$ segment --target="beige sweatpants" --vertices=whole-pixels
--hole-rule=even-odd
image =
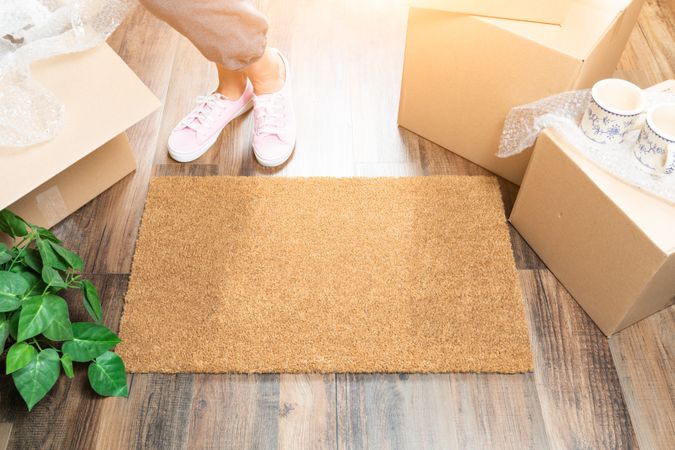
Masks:
[[[230,70],[241,70],[262,56],[266,46],[267,19],[253,4],[251,0],[139,0],[153,14],[166,22],[190,40],[206,58]]]

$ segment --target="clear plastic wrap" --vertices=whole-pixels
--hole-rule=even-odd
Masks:
[[[62,54],[82,51],[102,43],[122,21],[133,4],[133,0],[1,0],[0,5],[0,147],[24,147],[48,140],[55,136],[63,126],[64,106],[56,96],[31,78],[30,65],[34,61]]]
[[[541,132],[546,128],[552,127],[559,133],[584,156],[604,170],[624,181],[642,189],[668,202],[675,204],[675,176],[656,176],[642,170],[632,152],[639,135],[639,129],[627,134],[622,144],[614,145],[597,143],[588,138],[581,129],[579,124],[591,98],[590,90],[581,90],[562,93],[529,104],[516,107],[511,110],[506,119],[497,156],[507,157],[520,153],[533,145]],[[645,91],[648,109],[661,102],[675,102],[675,93],[651,91]]]

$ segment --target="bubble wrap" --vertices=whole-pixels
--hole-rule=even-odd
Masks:
[[[590,89],[561,93],[529,104],[516,107],[511,110],[506,119],[497,155],[501,157],[508,157],[520,153],[533,145],[539,135],[545,128],[552,127],[585,157],[612,175],[670,203],[675,204],[675,176],[667,176],[657,177],[642,170],[632,152],[639,135],[639,130],[628,133],[621,145],[599,144],[586,137],[579,125],[582,117],[591,99]],[[663,91],[644,91],[648,108],[662,102],[675,102],[675,93]]]
[[[64,106],[56,96],[33,79],[30,73],[30,64],[35,61],[62,54],[82,51],[93,47],[103,42],[123,19],[133,4],[133,0],[0,0],[0,147],[24,147],[48,140],[55,136],[63,127]]]

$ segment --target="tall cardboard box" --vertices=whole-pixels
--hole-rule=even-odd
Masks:
[[[46,227],[51,227],[136,169],[134,156],[124,131],[156,109],[160,104],[158,100],[109,46],[105,44],[85,52],[60,56],[35,63],[32,68],[33,75],[39,82],[54,93],[65,105],[65,126],[57,136],[50,141],[26,148],[0,148],[0,166],[2,173],[0,180],[0,209],[8,208],[32,223]]]
[[[672,304],[675,299],[675,206],[654,197],[613,177],[586,159],[552,130],[546,130],[538,139],[509,220],[552,272],[601,329],[608,336]]]
[[[611,76],[633,28],[644,0],[574,0],[561,26],[520,21],[471,16],[426,9],[411,8],[409,14],[398,121],[400,125],[519,185],[532,152],[527,152],[513,158],[503,159],[495,157],[505,117],[512,107],[534,101],[559,92],[590,87],[598,80]],[[416,4],[422,4],[425,0],[416,0]]]

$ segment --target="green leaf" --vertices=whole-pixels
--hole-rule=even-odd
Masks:
[[[61,364],[63,368],[64,372],[68,378],[72,378],[74,377],[74,373],[72,360],[69,356],[65,355],[61,355]]]
[[[63,298],[53,295],[49,295],[45,300],[49,305],[49,313],[51,320],[48,326],[43,330],[42,334],[47,338],[53,341],[65,341],[73,339],[72,325],[70,320],[67,302]]]
[[[79,271],[83,269],[83,263],[80,257],[75,253],[53,242],[49,242],[49,244],[52,248],[67,264],[71,268],[75,270]]]
[[[11,252],[4,243],[0,243],[0,265],[10,261],[13,259],[13,255]]]
[[[38,354],[36,358],[25,367],[13,373],[12,375],[15,385],[28,407],[29,411],[50,391],[56,382],[60,373],[60,366],[58,354],[54,349],[45,349]]]
[[[0,312],[8,312],[13,311],[19,309],[21,305],[21,301],[15,296],[9,295],[8,294],[0,293]]]
[[[21,311],[16,311],[12,313],[11,314],[9,318],[9,328],[10,336],[15,340],[17,340],[18,334],[18,325]]]
[[[0,271],[0,293],[11,294],[16,296],[24,294],[30,287],[21,275],[12,272],[4,271]]]
[[[37,351],[33,346],[23,342],[17,342],[10,347],[7,354],[6,363],[6,374],[9,374],[25,367],[37,356]]]
[[[20,273],[20,274],[26,281],[30,286],[28,290],[23,296],[32,296],[41,294],[44,290],[46,286],[42,280],[41,276],[39,276],[30,269],[26,269],[26,270]]]
[[[0,271],[0,312],[4,312],[13,311],[19,308],[21,304],[19,296],[25,293],[30,287],[27,281],[20,275],[12,272],[4,271]]]
[[[23,341],[44,332],[48,328],[55,317],[63,317],[63,308],[67,309],[67,305],[63,299],[54,295],[47,295],[43,296],[37,296],[31,297],[23,302],[18,327],[18,341]]]
[[[24,261],[25,265],[29,267],[38,273],[42,273],[42,268],[43,266],[39,252],[32,248],[24,250]]]
[[[72,324],[72,328],[74,336],[73,340],[64,342],[62,348],[62,352],[72,358],[73,361],[84,362],[92,360],[99,356],[116,345],[121,341],[118,336],[106,327],[101,325],[87,322],[77,322]]]
[[[68,288],[68,284],[64,281],[59,272],[53,268],[47,265],[44,265],[42,271],[42,278],[45,283],[50,286],[59,289],[63,289]]]
[[[62,260],[55,252],[48,241],[39,238],[36,239],[36,243],[40,257],[44,266],[49,266],[61,270],[66,270],[67,266]]]
[[[61,242],[51,231],[45,228],[36,226],[34,229],[41,238],[57,244],[60,244]]]
[[[83,292],[83,300],[84,306],[86,310],[92,318],[98,323],[100,323],[102,319],[102,308],[100,303],[100,299],[98,295],[95,287],[90,280],[84,280],[81,285],[81,288]]]
[[[128,397],[128,388],[124,363],[118,355],[112,352],[108,351],[98,357],[90,365],[88,369],[88,377],[93,390],[100,395],[105,396],[109,396]]]
[[[10,211],[5,209],[5,210],[0,211],[0,231],[3,231],[11,237],[22,237],[28,235],[27,223],[22,219],[14,214]]]
[[[10,334],[10,327],[9,318],[4,314],[0,314],[0,354],[4,353],[4,347],[7,340]]]

